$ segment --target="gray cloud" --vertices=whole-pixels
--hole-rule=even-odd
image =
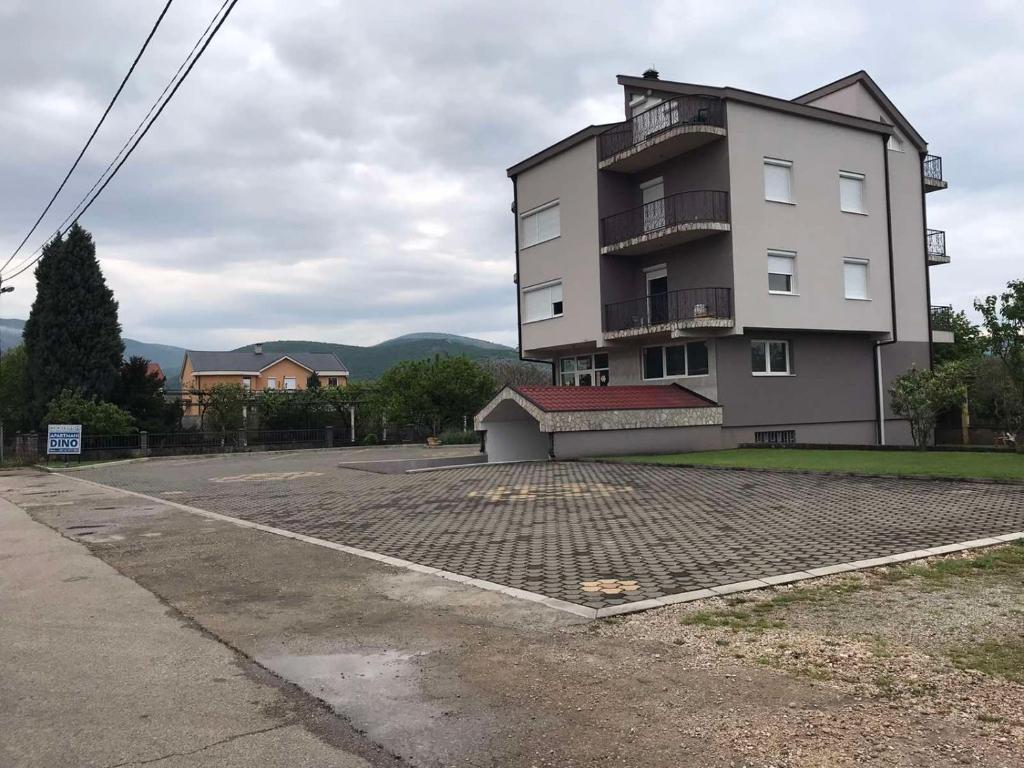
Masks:
[[[242,0],[217,40],[124,170],[82,222],[95,233],[107,278],[119,297],[124,327],[134,337],[198,347],[235,345],[261,338],[306,337],[365,344],[412,330],[444,330],[513,344],[516,338],[511,188],[503,169],[584,125],[618,119],[622,101],[613,76],[656,65],[665,77],[793,96],[862,67],[871,73],[944,159],[950,190],[929,196],[929,225],[947,230],[953,264],[932,269],[933,300],[963,306],[1020,274],[1014,230],[1024,196],[1024,146],[1017,141],[1024,101],[1024,11],[1012,2],[907,4],[791,2],[506,3],[457,1],[424,3]],[[55,0],[0,0],[0,147],[0,250],[10,252],[73,158],[160,8],[160,0],[66,3]],[[121,144],[220,4],[219,0],[175,4],[117,108],[43,230],[55,227]],[[0,307],[2,316],[25,316],[32,297],[32,281],[23,277]]]

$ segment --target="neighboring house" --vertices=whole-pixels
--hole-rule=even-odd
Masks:
[[[945,188],[940,158],[927,154],[927,143],[867,74],[861,71],[791,101],[736,89],[666,81],[650,70],[641,77],[620,76],[626,120],[585,128],[507,170],[514,183],[521,353],[524,358],[552,361],[556,385],[594,386],[678,383],[722,406],[721,442],[910,443],[908,425],[889,411],[887,391],[893,378],[913,366],[930,367],[932,343],[953,341],[947,330],[932,329],[928,266],[947,262],[944,232],[927,229],[925,193]]]
[[[152,361],[148,361],[146,369],[146,376],[158,379],[161,383],[162,386],[166,380],[166,377],[162,370],[161,366],[157,363]]]
[[[346,386],[350,372],[333,353],[275,352],[264,354],[261,345],[256,345],[253,351],[201,351],[185,350],[181,372],[182,399],[189,402],[185,409],[185,417],[200,417],[199,393],[208,391],[218,384],[235,384],[250,392],[280,389],[289,391],[305,389],[310,375],[316,374],[322,386],[331,387]]]

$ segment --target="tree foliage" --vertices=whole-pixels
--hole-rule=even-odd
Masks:
[[[980,327],[972,322],[964,310],[956,311],[948,308],[944,308],[937,312],[934,320],[947,325],[954,335],[954,342],[950,344],[934,344],[934,363],[938,365],[949,362],[957,362],[974,363],[980,360],[987,350],[987,339],[982,335]]]
[[[964,366],[956,363],[949,363],[932,369],[912,369],[896,378],[890,390],[892,410],[909,421],[914,442],[919,449],[924,449],[927,445],[940,413],[953,405],[962,403],[967,391]]]
[[[550,385],[552,381],[552,373],[550,365],[534,363],[518,360],[499,358],[480,361],[479,366],[493,378],[497,389],[513,385]]]
[[[172,430],[180,422],[181,408],[179,404],[167,402],[163,394],[164,380],[158,373],[149,371],[149,361],[141,356],[133,356],[122,364],[119,371],[119,377],[111,401],[133,415],[139,428],[152,432],[160,432]]]
[[[461,429],[464,417],[471,419],[496,392],[495,379],[477,363],[465,357],[450,357],[427,361],[405,361],[394,366],[384,373],[377,382],[376,397],[384,409],[389,423],[396,424],[429,423],[435,435],[447,426]]]
[[[989,296],[982,301],[975,301],[975,307],[982,315],[984,328],[989,338],[988,343],[994,355],[1002,361],[1010,380],[1024,399],[1024,279],[1008,282],[1007,289],[999,296]]]
[[[44,419],[46,424],[81,424],[85,435],[126,435],[136,432],[134,420],[130,414],[112,403],[100,401],[86,396],[80,391],[65,389],[49,403]]]
[[[245,424],[245,408],[250,398],[240,385],[223,383],[213,386],[209,391],[207,404],[204,413],[205,427],[213,431],[226,432],[241,429]]]
[[[31,387],[27,353],[22,344],[5,353],[0,360],[0,422],[7,431],[28,431],[33,428]]]
[[[24,328],[24,340],[32,385],[34,415],[42,416],[51,400],[65,389],[80,391],[85,398],[110,399],[117,384],[124,349],[118,317],[118,306],[100,271],[92,236],[75,223],[64,238],[58,236],[46,245],[35,272],[37,285],[36,296]]]

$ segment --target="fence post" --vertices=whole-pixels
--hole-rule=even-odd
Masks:
[[[326,448],[333,448],[333,426],[329,425],[325,427],[324,434],[324,440]]]
[[[139,448],[141,456],[149,456],[148,433],[145,429],[139,432],[140,439]]]
[[[238,449],[243,449],[247,448],[247,430],[244,428],[239,428],[237,431],[237,442],[236,442]]]

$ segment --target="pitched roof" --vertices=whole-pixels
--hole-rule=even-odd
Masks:
[[[621,410],[693,408],[716,407],[715,402],[677,384],[664,385],[638,385],[595,387],[581,387],[521,385],[511,388],[545,412]]]
[[[859,83],[865,88],[878,103],[889,119],[902,130],[919,150],[923,151],[927,150],[927,142],[914,128],[866,71],[861,70],[793,99],[793,103],[804,104],[809,104],[823,97]]]
[[[202,351],[186,350],[185,354],[191,361],[194,373],[213,372],[247,373],[254,374],[285,358],[290,359],[301,366],[318,373],[336,373],[347,376],[348,370],[334,353],[320,353],[277,351],[258,354],[251,351]]]
[[[146,375],[151,377],[154,376],[162,380],[166,378],[159,363],[148,361],[146,369]]]

